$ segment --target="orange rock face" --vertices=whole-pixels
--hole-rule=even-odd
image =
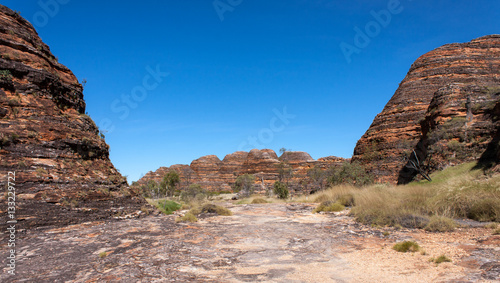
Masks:
[[[48,46],[41,41],[31,24],[9,9],[0,5],[0,161],[1,187],[6,188],[8,172],[15,172],[16,178],[15,182],[17,213],[18,219],[25,219],[24,226],[64,224],[113,215],[120,206],[129,211],[136,209],[139,202],[129,197],[123,197],[123,191],[127,189],[126,181],[110,162],[108,146],[100,136],[98,129],[92,120],[85,113],[85,103],[83,97],[81,84],[69,69],[58,63]],[[0,201],[0,214],[5,217],[6,201]]]
[[[202,157],[192,162],[190,166],[186,165],[174,165],[170,167],[162,167],[154,172],[149,172],[137,182],[140,184],[145,184],[151,180],[158,182],[171,170],[177,171],[181,178],[181,187],[185,187],[189,184],[199,184],[206,189],[213,191],[226,191],[231,190],[238,176],[245,174],[251,174],[256,176],[255,182],[257,190],[265,191],[270,188],[278,178],[280,169],[280,165],[286,163],[286,168],[290,168],[291,173],[290,183],[295,185],[291,188],[297,191],[308,189],[300,185],[300,181],[306,178],[307,170],[317,166],[323,170],[333,166],[341,165],[346,159],[335,157],[328,157],[315,160],[307,153],[303,152],[286,152],[279,158],[273,150],[267,149],[260,150],[254,149],[249,152],[243,152],[241,151],[226,155],[222,161],[214,155]]]
[[[443,96],[441,89],[456,83],[466,85],[474,85],[480,88],[488,88],[492,89],[499,85],[500,77],[500,35],[492,35],[479,38],[470,42],[461,44],[449,44],[436,49],[420,57],[411,67],[407,75],[381,113],[376,116],[371,126],[358,142],[354,151],[353,160],[358,160],[368,168],[377,177],[378,181],[395,183],[411,176],[405,168],[406,162],[403,157],[416,148],[421,158],[428,158],[426,150],[427,144],[419,143],[429,129],[423,129],[421,124],[430,115],[436,119],[436,123],[440,123],[430,107],[432,100],[440,104],[439,108],[444,120],[451,116],[466,117],[464,97],[470,94],[474,107],[487,107],[479,102],[483,100],[478,92],[470,91],[463,89],[462,95],[445,95],[447,101],[438,98]],[[475,122],[468,123],[468,127],[481,127],[481,123],[495,123],[490,116],[479,115],[473,118]],[[486,135],[490,141],[494,134],[490,124],[488,132],[481,131],[479,138]],[[469,152],[470,156],[467,160],[480,158],[481,154],[478,150],[483,148],[477,146],[478,152]],[[443,160],[437,160],[439,168],[444,165]],[[468,138],[476,139],[473,130]],[[491,97],[498,102],[498,97]]]

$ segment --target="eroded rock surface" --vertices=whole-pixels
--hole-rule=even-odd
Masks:
[[[8,172],[15,172],[16,204],[17,208],[16,217],[20,221],[18,229],[26,229],[37,226],[75,223],[136,211],[143,201],[130,196],[134,193],[129,191],[125,179],[114,167],[109,159],[109,148],[104,139],[100,137],[98,127],[85,113],[85,105],[82,86],[71,71],[59,63],[46,44],[42,42],[32,25],[10,9],[0,5],[0,179],[0,188],[6,188]],[[0,213],[2,222],[6,219],[7,202],[3,193],[0,197]]]
[[[210,217],[193,224],[176,224],[173,216],[148,217],[130,220],[90,222],[62,228],[31,230],[23,234],[18,253],[17,275],[11,277],[5,272],[0,275],[1,282],[236,282],[477,282],[494,282],[500,268],[498,246],[500,236],[491,236],[491,229],[479,228],[461,228],[449,233],[429,233],[418,230],[396,230],[389,228],[376,229],[359,224],[346,215],[347,211],[335,214],[312,214],[312,204],[288,204],[234,205],[226,203],[235,215],[226,217]],[[416,240],[426,253],[400,253],[391,249],[394,244],[404,240]],[[428,260],[444,254],[453,261],[436,265]],[[6,249],[2,248],[0,256],[6,257]]]

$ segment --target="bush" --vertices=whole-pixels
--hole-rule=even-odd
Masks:
[[[0,70],[0,80],[4,80],[11,81],[13,77],[12,76],[11,72],[8,70]]]
[[[181,193],[180,197],[182,201],[186,202],[197,201],[201,201],[207,198],[207,191],[204,189],[198,184],[192,184],[186,190]]]
[[[289,195],[289,193],[288,186],[285,184],[278,181],[277,180],[274,184],[273,189],[274,193],[276,194],[279,199],[287,199]]]
[[[268,203],[265,199],[261,198],[257,198],[253,199],[251,203],[254,204],[263,204]]]
[[[345,209],[345,206],[337,202],[334,202],[328,201],[320,204],[317,208],[313,210],[313,213],[326,212],[336,212],[341,211]]]
[[[372,175],[366,171],[360,163],[355,161],[356,162],[345,162],[342,166],[338,167],[331,167],[327,173],[329,176],[327,179],[328,183],[333,184],[331,185],[350,184],[359,187],[369,185],[374,183],[374,179]]]
[[[180,177],[178,173],[174,170],[170,170],[163,178],[162,182],[160,184],[160,192],[168,196],[169,195],[174,195],[175,189],[177,185],[180,181]]]
[[[402,253],[411,252],[416,252],[420,250],[420,246],[414,241],[405,241],[395,244],[393,247],[393,249],[399,252],[404,252]]]
[[[246,197],[250,196],[253,192],[253,186],[255,179],[255,175],[245,174],[244,175],[238,176],[235,182],[234,189],[234,191],[240,193],[241,196]]]
[[[456,224],[453,220],[447,217],[437,216],[432,216],[428,224],[426,225],[425,230],[432,232],[446,232],[453,231],[457,225]]]
[[[159,210],[165,214],[169,215],[173,213],[175,211],[181,208],[181,205],[173,201],[167,200],[158,200],[155,205]]]

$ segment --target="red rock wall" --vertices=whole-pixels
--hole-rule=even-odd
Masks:
[[[500,35],[493,35],[479,38],[467,43],[458,44],[449,44],[436,49],[420,57],[411,67],[407,75],[381,113],[376,116],[371,126],[358,142],[354,151],[353,160],[358,160],[377,176],[379,182],[397,183],[400,172],[405,165],[405,161],[402,157],[405,153],[415,148],[423,136],[422,128],[420,124],[425,118],[430,104],[438,90],[453,83],[471,84],[491,87],[499,84],[500,78]]]
[[[308,154],[304,152],[287,152],[279,158],[273,150],[267,149],[260,150],[254,149],[249,152],[237,152],[226,155],[222,161],[214,155],[202,157],[192,162],[190,166],[186,165],[174,165],[170,167],[162,167],[154,172],[149,172],[137,182],[140,184],[146,184],[151,180],[158,182],[171,170],[175,170],[181,175],[181,184],[196,183],[211,191],[224,191],[231,190],[238,176],[245,174],[251,174],[256,176],[255,183],[259,189],[264,190],[271,187],[278,178],[279,172],[279,167],[282,162],[286,162],[293,172],[293,176],[290,180],[291,183],[297,184],[301,181],[306,178],[307,170],[317,166],[323,169],[339,165],[348,160],[342,158],[334,157],[328,157],[315,160]],[[186,171],[191,172],[191,176],[187,177],[185,173]],[[190,178],[190,182],[186,182],[186,178]],[[184,171],[178,168],[183,167]]]

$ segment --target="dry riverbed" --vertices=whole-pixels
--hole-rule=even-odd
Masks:
[[[237,205],[227,204],[235,215],[227,217],[207,217],[194,224],[176,224],[173,216],[149,216],[137,219],[92,222],[55,229],[43,229],[28,231],[19,234],[16,275],[12,276],[3,271],[0,282],[287,282],[493,282],[500,277],[500,236],[491,234],[492,230],[484,228],[461,228],[451,233],[430,233],[420,230],[395,230],[391,228],[372,228],[357,223],[344,212],[333,214],[312,214],[313,204],[257,204]],[[415,240],[426,252],[400,253],[391,249],[394,244],[404,240]],[[428,260],[444,254],[452,260],[438,265]],[[2,240],[2,259],[7,257],[6,240]]]

